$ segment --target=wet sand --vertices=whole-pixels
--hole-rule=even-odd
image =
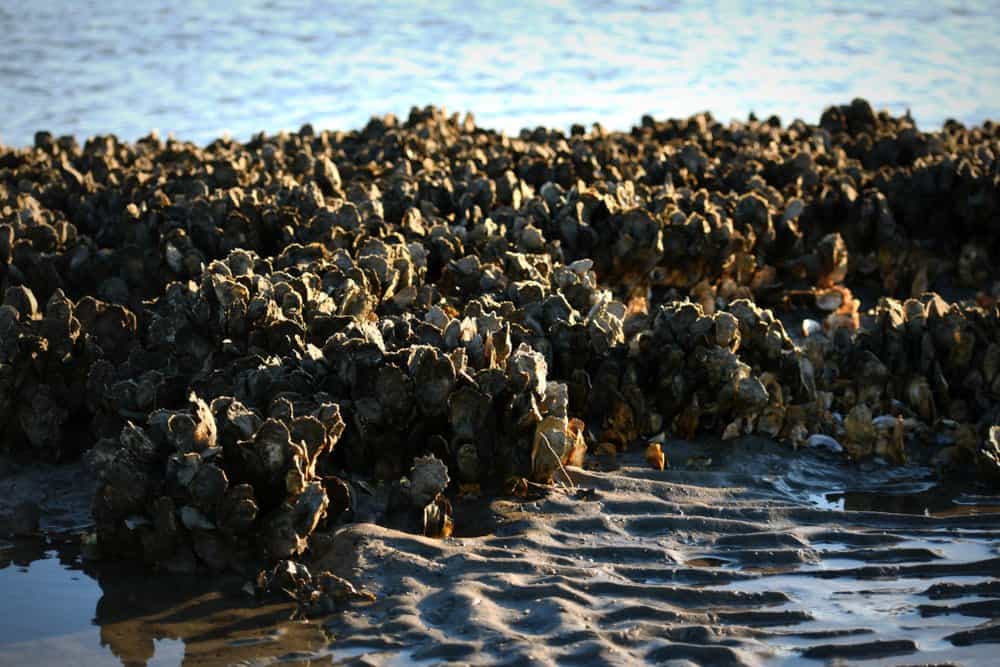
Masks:
[[[292,621],[293,606],[280,602],[254,603],[237,578],[156,576],[113,562],[84,564],[72,542],[19,541],[0,550],[1,614],[21,619],[0,634],[0,663],[125,664],[339,663],[384,665],[450,662],[517,664],[630,664],[676,660],[699,664],[823,664],[838,660],[852,664],[990,664],[1000,628],[1000,499],[966,496],[936,486],[926,469],[871,467],[862,474],[813,452],[796,454],[757,438],[731,443],[666,443],[673,468],[663,472],[648,469],[637,452],[593,470],[570,469],[573,484],[536,498],[511,498],[455,506],[456,538],[440,541],[363,523],[341,529],[321,564],[377,593],[376,603],[352,605],[325,620]],[[49,493],[48,505],[73,507],[74,486]],[[5,491],[26,472],[2,479]]]

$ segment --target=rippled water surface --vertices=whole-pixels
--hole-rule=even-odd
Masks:
[[[1000,2],[933,2],[683,2],[570,0],[542,3],[347,1],[327,4],[256,0],[223,2],[0,0],[0,140],[13,145],[29,144],[36,129],[81,135],[112,132],[131,140],[154,128],[203,143],[227,131],[240,139],[260,130],[296,129],[303,123],[346,129],[360,126],[373,114],[405,114],[412,105],[434,103],[455,110],[474,110],[480,123],[511,131],[540,124],[559,127],[597,121],[614,128],[627,128],[645,114],[680,116],[707,109],[723,120],[755,112],[816,121],[823,107],[864,95],[878,107],[900,113],[911,107],[919,123],[930,128],[950,116],[969,123],[1000,115]]]

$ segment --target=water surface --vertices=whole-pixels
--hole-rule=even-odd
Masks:
[[[239,578],[206,574],[187,576],[160,574],[154,576],[133,563],[88,563],[82,560],[73,535],[54,539],[22,539],[0,544],[0,612],[5,620],[0,626],[0,665],[123,665],[127,667],[147,665],[216,665],[259,660],[272,661],[280,657],[300,653],[311,654],[326,648],[329,638],[319,623],[292,620],[293,606],[279,600],[260,604],[242,591]]]
[[[482,124],[513,132],[527,126],[598,122],[615,129],[628,128],[644,114],[682,116],[708,109],[723,121],[752,111],[815,122],[824,107],[862,96],[898,114],[909,108],[922,126],[937,126],[949,116],[971,124],[1000,114],[1000,3],[891,1],[757,2],[610,1],[584,0],[508,3],[468,0],[432,3],[398,1],[314,3],[267,0],[224,2],[0,0],[0,141],[26,146],[38,129],[81,136],[112,132],[131,140],[153,129],[204,143],[226,132],[241,140],[260,130],[296,129],[304,123],[342,129],[361,127],[373,113],[405,115],[412,105],[438,104],[453,110],[473,110]]]

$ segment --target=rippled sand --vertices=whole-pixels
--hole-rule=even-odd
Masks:
[[[572,485],[535,498],[464,502],[456,506],[456,539],[433,540],[368,524],[345,526],[322,563],[377,593],[374,604],[355,604],[326,619],[292,621],[293,607],[278,600],[259,604],[240,590],[244,582],[231,578],[152,576],[116,563],[83,564],[71,544],[6,545],[0,552],[1,613],[21,619],[0,636],[0,665],[27,660],[95,664],[212,664],[289,662],[297,664],[433,664],[441,661],[480,664],[628,664],[685,660],[698,664],[818,664],[839,659],[851,664],[990,664],[1000,633],[1000,521],[995,498],[975,498],[931,488],[923,470],[873,467],[862,474],[812,452],[791,455],[783,448],[755,438],[733,443],[668,443],[673,468],[663,472],[648,469],[637,452],[586,470],[571,469]],[[55,485],[46,514],[61,506],[63,524],[73,520],[73,491]],[[2,481],[8,502],[15,497],[10,480],[26,479],[23,471]],[[840,510],[846,503],[884,511]]]
[[[838,511],[805,505],[771,489],[756,475],[724,472],[660,473],[646,469],[636,458],[612,473],[573,471],[577,493],[557,494],[526,504],[497,502],[501,525],[493,536],[441,543],[365,525],[347,529],[341,538],[352,542],[349,570],[380,592],[380,601],[368,609],[354,609],[330,621],[329,630],[342,639],[331,646],[332,656],[370,664],[396,664],[400,658],[521,664],[629,664],[686,659],[698,664],[810,664],[832,659],[898,664],[952,661],[987,665],[994,650],[977,642],[997,640],[1000,599],[976,597],[977,585],[998,596],[1000,518],[995,515],[942,518]]]

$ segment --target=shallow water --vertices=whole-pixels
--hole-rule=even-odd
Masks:
[[[937,126],[950,116],[971,124],[1000,114],[1000,4],[909,0],[742,3],[629,0],[573,0],[498,4],[481,0],[433,3],[345,1],[328,6],[279,0],[249,0],[245,2],[85,1],[7,2],[0,4],[0,140],[12,145],[29,145],[36,130],[87,135],[112,132],[132,140],[154,128],[203,143],[227,131],[241,140],[260,130],[296,129],[305,122],[341,129],[358,128],[373,114],[406,114],[411,105],[438,104],[453,110],[474,111],[482,124],[514,132],[525,126],[599,122],[611,128],[628,128],[644,114],[680,116],[708,109],[723,121],[755,112],[816,121],[824,107],[860,96],[900,114],[910,107],[921,126]]]
[[[161,574],[154,577],[129,563],[84,564],[73,539],[50,541],[25,539],[0,544],[0,630],[0,665],[46,664],[125,665],[232,664],[239,661],[270,660],[298,652],[311,654],[325,648],[329,640],[320,623],[289,620],[293,610],[291,604],[275,603],[259,604],[240,590],[242,582],[231,577],[182,576]]]

